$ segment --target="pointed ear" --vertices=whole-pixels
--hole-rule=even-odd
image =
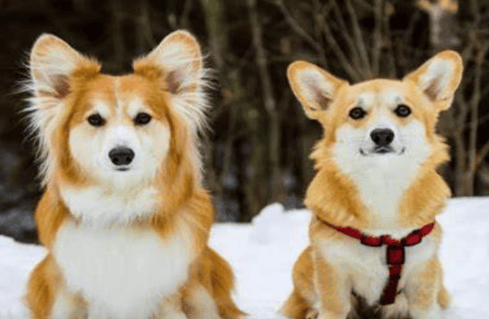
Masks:
[[[416,70],[404,77],[404,81],[408,80],[414,82],[434,103],[438,110],[443,110],[448,109],[451,105],[455,92],[461,81],[463,69],[463,63],[459,54],[454,51],[447,50],[439,53],[429,60]]]
[[[203,59],[199,43],[188,31],[178,30],[165,37],[161,43],[147,55],[134,61],[133,66],[135,73],[159,81],[163,90],[168,91],[171,95],[173,101],[172,105],[193,124],[196,124],[195,128],[199,128],[206,123],[204,113],[208,106],[207,100],[203,88],[207,86],[206,75],[206,71],[203,67]]]
[[[312,119],[317,119],[320,114],[329,108],[337,93],[340,87],[348,84],[348,82],[335,77],[329,73],[315,65],[304,61],[297,61],[288,66],[287,75],[292,90],[302,105],[307,116]]]
[[[50,156],[54,156],[49,152],[53,147],[53,135],[63,114],[65,97],[71,92],[73,80],[77,78],[95,75],[100,71],[100,65],[95,61],[82,56],[65,42],[54,35],[43,34],[36,41],[30,53],[30,80],[25,89],[33,95],[29,98],[30,106],[26,110],[29,114],[30,125],[29,130],[39,138],[39,155],[41,162],[41,170],[40,174],[45,185],[51,173],[51,166],[54,161]]]
[[[30,66],[31,78],[35,95],[40,96],[48,96],[60,99],[64,98],[70,91],[69,82],[69,78],[74,72],[84,68],[91,73],[99,73],[100,67],[98,63],[83,56],[58,37],[48,34],[42,34],[36,41],[30,53]]]
[[[156,67],[164,73],[166,88],[171,93],[176,95],[190,91],[196,90],[199,83],[203,76],[203,61],[200,46],[195,38],[187,31],[180,30],[172,33],[163,39],[161,43],[147,55],[135,61],[133,65],[136,73],[142,73],[147,66]]]

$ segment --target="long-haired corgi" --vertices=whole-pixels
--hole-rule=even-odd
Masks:
[[[207,104],[203,88],[206,84],[200,47],[195,38],[186,31],[178,31],[169,35],[149,54],[134,61],[132,75],[111,76],[100,73],[101,66],[96,60],[83,56],[54,35],[41,35],[35,43],[30,54],[31,86],[32,94],[30,111],[32,128],[39,138],[42,178],[46,190],[36,210],[36,218],[40,239],[47,249],[47,255],[30,274],[26,299],[34,319],[123,318],[237,318],[243,314],[232,301],[233,274],[228,264],[207,245],[213,214],[210,197],[202,185],[201,162],[198,152],[198,130],[202,125]]]
[[[440,164],[448,160],[447,147],[435,131],[439,112],[449,108],[462,76],[462,64],[460,56],[452,51],[443,51],[401,80],[376,79],[352,85],[307,62],[297,61],[289,66],[287,74],[292,90],[303,106],[308,117],[319,121],[325,132],[312,154],[317,172],[307,191],[305,204],[313,213],[309,231],[310,243],[295,263],[293,271],[293,291],[280,310],[283,315],[294,318],[349,319],[401,318],[434,319],[439,317],[440,310],[448,307],[449,297],[444,285],[438,251],[442,231],[434,219],[443,209],[451,192],[436,170]]]

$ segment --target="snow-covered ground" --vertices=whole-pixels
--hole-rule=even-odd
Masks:
[[[275,313],[291,290],[291,268],[298,255],[307,244],[307,226],[311,215],[305,210],[284,212],[281,205],[275,204],[265,208],[253,221],[252,225],[220,224],[214,226],[210,245],[226,257],[233,266],[237,280],[236,299],[241,308],[249,313],[251,319],[266,319],[275,317]],[[446,283],[453,296],[454,306],[445,313],[445,319],[489,319],[489,198],[459,199],[451,201],[446,211],[439,219],[445,228],[445,233],[441,251],[441,257],[445,272]],[[0,319],[25,319],[27,315],[21,301],[28,273],[44,254],[44,248],[16,243],[9,238],[0,236]]]

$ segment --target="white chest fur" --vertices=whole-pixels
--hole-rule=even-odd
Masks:
[[[189,240],[182,235],[164,240],[152,231],[137,231],[120,228],[116,229],[96,229],[83,226],[76,226],[73,222],[68,222],[59,230],[54,247],[55,258],[61,267],[69,289],[80,292],[89,302],[91,309],[103,317],[112,318],[149,318],[161,297],[175,292],[187,279],[190,260],[189,245]]]
[[[365,246],[356,239],[346,237],[343,241],[328,242],[321,245],[323,254],[328,262],[336,266],[335,269],[341,272],[340,277],[345,279],[352,285],[351,289],[366,299],[367,302],[371,305],[378,302],[387,282],[389,273],[386,261],[386,246],[375,247]],[[418,245],[405,248],[405,262],[403,266],[399,288],[402,288],[410,277],[410,274],[427,261],[436,253],[436,240],[433,235],[425,237]]]
[[[102,226],[115,224],[119,224],[123,225],[137,218],[153,214],[156,210],[159,199],[157,190],[153,188],[145,188],[136,192],[128,193],[109,193],[100,187],[92,187],[80,189],[66,186],[61,188],[61,195],[65,203],[69,208],[70,212],[77,218],[82,220],[86,223],[90,223],[94,225]]]
[[[372,224],[378,226],[375,228],[392,229],[398,227],[398,213],[400,201],[402,197],[413,180],[418,168],[418,163],[413,163],[411,159],[402,157],[395,160],[389,161],[389,158],[383,158],[379,157],[374,163],[370,163],[359,169],[348,172],[348,174],[353,180],[358,190],[363,203],[367,206]]]

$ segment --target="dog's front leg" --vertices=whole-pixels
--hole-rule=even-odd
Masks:
[[[346,283],[345,276],[325,260],[321,253],[315,253],[315,284],[320,306],[318,319],[345,319],[350,311],[351,307],[349,300],[349,290]]]
[[[57,265],[52,255],[48,254],[31,272],[28,284],[28,289],[26,297],[26,302],[31,312],[31,318],[36,319],[86,319],[87,313],[87,306],[82,297],[78,294],[70,292],[66,287],[64,281],[61,271]]]
[[[434,257],[419,268],[419,270],[412,274],[406,283],[405,289],[408,302],[409,312],[413,319],[439,319],[441,315],[441,309],[438,300],[438,294],[440,293],[440,289],[443,289],[441,279],[441,266],[438,260],[438,258]]]
[[[53,319],[87,319],[87,307],[84,301],[77,295],[69,293],[63,290],[59,293],[53,306],[53,309],[51,317]]]
[[[183,297],[184,311],[188,318],[197,319],[221,319],[218,310],[216,302],[211,295],[201,283],[195,283],[189,286],[184,289]]]
[[[187,319],[187,318],[182,309],[182,296],[180,292],[178,292],[171,296],[164,298],[160,303],[157,310],[156,314],[150,319]]]

